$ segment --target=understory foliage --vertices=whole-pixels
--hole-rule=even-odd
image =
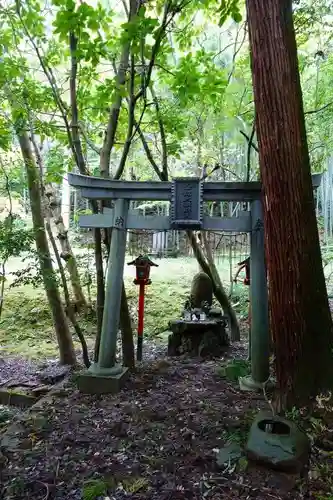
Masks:
[[[58,193],[64,174],[73,170],[82,174],[136,180],[168,180],[171,176],[198,175],[214,180],[255,180],[259,178],[258,154],[245,5],[242,0],[154,0],[149,2],[133,0],[102,2],[52,0],[5,0],[0,11],[0,93],[1,103],[0,126],[0,157],[12,165],[10,190],[25,203],[27,196],[27,179],[19,146],[19,133],[28,134],[41,191],[43,216],[46,226],[57,218],[44,199],[50,185]],[[313,171],[322,171],[332,154],[331,128],[333,105],[330,83],[333,70],[331,2],[299,0],[294,3],[294,18],[311,164]],[[200,242],[190,231],[188,237],[200,266],[212,277],[216,297],[232,321],[234,339],[239,333],[237,320],[204,239]],[[104,257],[110,245],[110,235],[97,229],[94,233],[95,253],[97,336],[97,350],[104,304]],[[121,328],[131,335],[126,293],[122,293]],[[98,212],[101,208],[99,203],[91,203],[86,212]],[[67,231],[61,230],[57,239],[68,236]],[[69,271],[68,261],[63,259],[64,271]],[[84,308],[89,307],[90,300],[83,299]]]
[[[0,320],[2,314],[4,298],[4,294],[6,278],[6,265],[11,257],[17,257],[21,255],[25,252],[30,252],[34,239],[32,229],[27,228],[25,222],[16,214],[12,214],[11,212],[2,220],[0,220]]]

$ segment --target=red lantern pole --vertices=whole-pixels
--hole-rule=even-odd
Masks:
[[[139,294],[138,311],[138,315],[137,338],[137,360],[142,362],[143,340],[144,318],[144,309],[145,287],[145,283],[141,282],[139,286]]]
[[[151,266],[158,267],[158,265],[154,263],[146,256],[141,255],[127,265],[134,265],[136,268],[136,278],[133,282],[139,286],[138,316],[137,337],[137,360],[142,362],[143,344],[144,313],[145,286],[151,284],[151,280],[149,279]]]

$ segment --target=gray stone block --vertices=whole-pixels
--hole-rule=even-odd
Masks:
[[[272,414],[268,412],[260,412],[255,419],[251,427],[245,450],[248,458],[253,461],[285,472],[299,473],[305,468],[308,463],[310,450],[310,443],[306,434],[293,422],[281,417]]]
[[[77,380],[76,380],[79,391],[86,394],[114,394],[119,392],[129,377],[130,373],[128,368],[123,368],[122,372],[118,374],[112,375],[96,375],[91,373],[87,371],[81,373],[77,375]]]

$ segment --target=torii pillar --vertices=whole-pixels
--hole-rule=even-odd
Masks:
[[[270,340],[269,331],[268,300],[267,279],[265,262],[264,239],[264,229],[262,205],[261,199],[251,201],[251,222],[250,245],[250,293],[251,315],[251,323],[249,343],[249,351],[251,363],[251,375],[247,377],[240,377],[239,381],[241,390],[250,391],[262,389],[269,380],[269,354]]]
[[[98,361],[92,364],[88,370],[78,375],[77,384],[80,392],[96,394],[113,393],[118,392],[128,378],[129,374],[128,368],[120,365],[116,363],[116,350],[120,311],[122,286],[126,247],[126,226],[129,202],[125,199],[117,199],[115,203],[112,234],[107,270],[105,293],[105,301]]]

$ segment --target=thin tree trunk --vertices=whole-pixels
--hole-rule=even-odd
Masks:
[[[70,127],[71,133],[71,144],[77,166],[80,172],[88,174],[86,162],[83,153],[81,140],[79,130],[77,96],[77,72],[78,68],[77,53],[77,49],[78,39],[74,32],[69,32],[69,44],[71,59],[71,67],[69,83],[70,89],[71,115],[71,123]]]
[[[129,64],[129,60],[131,44],[130,38],[124,42],[121,53],[119,66],[115,77],[117,92],[114,101],[111,106],[103,144],[100,153],[100,171],[102,177],[108,177],[110,174],[110,162],[111,154],[115,141],[122,101],[122,91],[125,85],[127,72]],[[128,16],[128,24],[132,21],[136,14],[139,3],[135,0],[130,0],[130,6]],[[131,113],[132,118],[133,120],[133,113]]]
[[[83,307],[86,309],[88,305],[87,304],[81,284],[76,260],[69,241],[67,229],[65,227],[61,211],[61,200],[56,194],[54,186],[50,183],[43,183],[45,173],[44,164],[40,148],[38,146],[34,132],[32,120],[30,118],[30,127],[31,141],[34,149],[36,160],[40,173],[42,200],[44,197],[44,202],[47,202],[45,209],[50,211],[52,217],[57,229],[57,237],[60,243],[62,253],[61,254],[61,258],[65,261],[70,278],[73,291],[77,307],[79,308]]]
[[[162,151],[162,170],[164,178],[167,178],[168,174],[168,154],[166,134],[164,125],[160,109],[158,98],[156,94],[152,83],[149,88],[151,93],[155,108],[156,112],[157,119],[159,127],[161,143]]]
[[[114,176],[114,179],[120,179],[124,171],[126,163],[130,150],[132,144],[133,136],[133,131],[135,116],[135,107],[136,103],[134,94],[135,84],[135,59],[132,53],[130,60],[131,62],[130,67],[130,71],[128,87],[129,87],[128,110],[128,114],[127,133],[120,160],[117,170]]]
[[[188,230],[186,232],[196,258],[202,271],[206,273],[211,278],[213,286],[213,291],[215,296],[222,308],[224,313],[229,318],[230,334],[231,338],[234,342],[240,339],[239,326],[235,312],[231,305],[229,298],[223,287],[217,271],[213,272],[210,265],[207,261],[201,248],[194,232]]]
[[[61,211],[61,203],[55,192],[55,190],[52,184],[49,183],[45,185],[45,195],[48,201],[48,207],[50,211],[57,230],[57,238],[59,241],[61,248],[61,253],[60,255],[66,264],[77,307],[87,309],[88,305],[82,288],[79,271],[77,265],[76,259],[72,250],[68,236],[68,232],[65,227]]]
[[[292,13],[292,0],[247,0],[247,10],[252,60],[252,67],[260,166],[263,190],[264,219],[266,235],[266,252],[269,282],[269,295],[271,326],[275,347],[277,376],[281,397],[280,402],[285,407],[297,404],[308,404],[321,391],[331,387],[333,366],[332,359],[333,331],[321,258],[319,238],[315,213],[314,200],[297,56],[297,51]]]
[[[42,205],[40,189],[39,174],[33,154],[27,131],[20,129],[17,134],[27,173],[27,179],[36,245],[41,271],[43,277],[44,285],[52,315],[59,347],[60,359],[61,364],[75,365],[76,360],[73,342],[59,292],[53,267],[47,239],[46,235],[42,210]]]
[[[64,223],[65,229],[68,229],[70,225],[71,205],[71,195],[70,188],[67,177],[65,176],[64,175],[61,188],[62,192],[61,197],[61,213]]]
[[[51,220],[47,219],[45,225],[58,265],[59,270],[63,287],[66,306],[65,312],[75,331],[81,343],[83,360],[86,367],[89,368],[91,363],[89,357],[88,349],[84,335],[77,321],[73,307],[71,302],[64,269],[61,259],[51,227],[50,221]]]
[[[77,86],[76,84],[78,65],[76,50],[78,41],[74,33],[72,31],[69,36],[69,45],[71,57],[70,90],[71,114],[72,114],[71,127],[68,128],[67,117],[65,122],[67,125],[69,142],[78,168],[82,175],[89,175],[83,152],[79,128],[79,124],[78,119],[79,117],[77,101]],[[104,307],[104,296],[105,298],[103,263],[101,230],[98,228],[94,228],[95,252],[95,260],[97,292],[96,310],[97,322],[97,342],[100,337]],[[91,206],[94,213],[98,213],[98,204],[95,200],[91,200]],[[77,198],[77,190],[75,190],[75,195]]]
[[[0,285],[0,321],[2,315],[4,299],[4,295],[6,276],[6,271],[5,264],[6,266],[6,261],[1,263],[0,280],[1,284]]]

